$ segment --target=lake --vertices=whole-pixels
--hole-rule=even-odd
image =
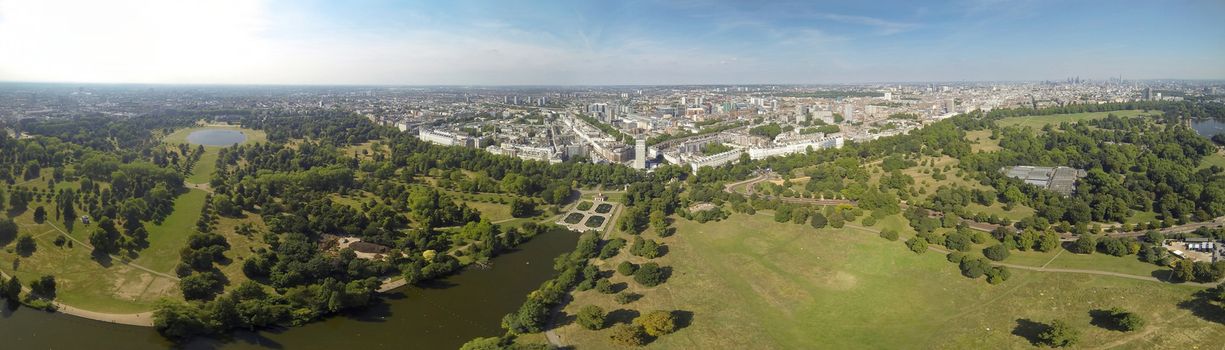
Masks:
[[[240,143],[246,140],[246,135],[242,132],[237,130],[221,129],[203,129],[191,132],[186,139],[188,143],[209,146],[229,146]]]
[[[1196,120],[1192,120],[1191,125],[1196,132],[1205,137],[1210,138],[1215,135],[1225,133],[1225,121],[1213,119],[1200,119]]]
[[[299,327],[256,332],[236,332],[230,340],[202,339],[183,345],[187,349],[253,349],[268,348],[303,349],[455,349],[472,338],[498,336],[504,333],[500,326],[501,317],[517,309],[529,293],[553,276],[553,260],[556,256],[573,250],[578,239],[578,233],[560,229],[533,238],[514,251],[492,259],[493,267],[489,269],[468,269],[458,274],[425,286],[399,289],[383,296],[384,303],[368,308]],[[117,325],[23,308],[11,310],[0,306],[0,340],[7,349],[91,349],[95,348],[164,349],[172,345],[150,328]]]

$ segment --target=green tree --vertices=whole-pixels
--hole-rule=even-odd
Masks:
[[[510,203],[511,215],[516,218],[530,217],[535,213],[536,209],[535,204],[533,201],[516,197],[512,199]]]
[[[996,261],[1002,261],[1007,258],[1010,254],[1009,250],[1007,246],[1003,244],[997,244],[983,249],[983,253],[986,258]]]
[[[602,329],[606,321],[606,314],[604,310],[598,306],[594,305],[586,305],[580,309],[576,316],[576,322],[583,327],[590,330],[595,330]]]
[[[24,234],[19,237],[15,248],[17,253],[22,256],[27,257],[35,252],[37,247],[35,240],[29,234]]]
[[[811,216],[810,225],[814,228],[819,229],[823,228],[827,225],[828,221],[826,217],[822,213],[816,212]]]
[[[657,264],[652,262],[648,262],[641,265],[634,274],[634,280],[641,285],[648,287],[654,287],[664,282],[666,271]]]
[[[1079,340],[1079,332],[1066,322],[1061,320],[1054,320],[1051,324],[1047,325],[1046,329],[1042,332],[1038,334],[1038,338],[1045,344],[1052,347],[1067,347],[1075,345]]]
[[[47,212],[43,206],[39,206],[34,209],[33,218],[36,223],[41,224],[45,222],[47,216]]]
[[[918,237],[912,237],[905,242],[909,249],[916,253],[922,254],[926,252],[928,248],[926,240]]]
[[[1096,246],[1096,242],[1094,238],[1090,235],[1086,234],[1082,234],[1077,240],[1073,242],[1072,246],[1072,250],[1074,253],[1087,254],[1092,254],[1095,250]]]
[[[1053,250],[1059,247],[1060,241],[1059,236],[1052,232],[1043,232],[1039,237],[1035,245],[1035,249],[1042,252],[1048,252]]]
[[[1144,327],[1145,321],[1142,317],[1135,313],[1124,310],[1116,307],[1111,309],[1109,312],[1110,320],[1117,329],[1129,332],[1138,330]]]
[[[637,269],[637,266],[631,262],[627,261],[624,261],[617,265],[617,272],[622,275],[626,276],[633,275]]]

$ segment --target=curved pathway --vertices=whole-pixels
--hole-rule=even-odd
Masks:
[[[51,302],[56,308],[56,312],[97,321],[136,326],[151,327],[154,325],[152,311],[139,313],[127,314],[105,313],[81,309],[56,301]],[[6,280],[12,277],[0,270],[0,276],[3,276]],[[30,289],[24,286],[22,288],[23,292],[29,293]]]

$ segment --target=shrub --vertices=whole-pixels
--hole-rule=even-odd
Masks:
[[[627,304],[634,301],[638,300],[642,296],[636,293],[630,292],[622,292],[615,295],[614,300],[621,304]]]
[[[628,324],[621,324],[613,329],[613,330],[609,337],[614,344],[624,346],[641,346],[645,344],[646,338],[645,332],[641,326]]]
[[[1068,323],[1061,320],[1054,320],[1051,324],[1047,325],[1046,329],[1037,335],[1040,341],[1047,345],[1053,347],[1066,347],[1074,345],[1079,341],[1079,332],[1075,329],[1071,327]]]
[[[642,327],[645,332],[650,336],[657,337],[669,334],[675,331],[677,327],[673,316],[671,312],[662,310],[657,310],[650,312],[635,319],[633,323]]]
[[[880,237],[881,237],[890,241],[896,241],[899,239],[899,235],[897,231],[895,230],[889,229],[885,229],[887,230],[883,230],[879,233]]]
[[[984,249],[983,250],[983,255],[987,258],[996,261],[1001,261],[1007,258],[1011,254],[1007,246],[1003,244],[997,244]]]
[[[617,267],[617,272],[622,275],[626,276],[633,275],[637,270],[637,265],[634,264],[628,261],[622,261]]]

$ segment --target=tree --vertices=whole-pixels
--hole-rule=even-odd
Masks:
[[[1135,313],[1124,310],[1116,307],[1109,310],[1109,321],[1113,324],[1109,325],[1123,331],[1129,332],[1141,329],[1145,325],[1145,321],[1142,317]]]
[[[510,203],[511,215],[516,218],[530,217],[535,213],[536,209],[535,204],[533,201],[516,197],[512,199]]]
[[[10,218],[6,218],[0,221],[0,246],[7,244],[17,237],[18,227],[16,223]]]
[[[479,337],[471,340],[463,344],[460,348],[460,350],[503,350],[504,348],[501,343],[501,338],[495,337]]]
[[[617,272],[622,275],[626,276],[633,275],[637,269],[636,265],[628,261],[624,261],[617,265]]]
[[[1172,275],[1175,280],[1182,281],[1192,281],[1195,277],[1193,267],[1193,263],[1190,261],[1185,259],[1181,259],[1176,262],[1172,269]]]
[[[31,236],[27,234],[23,234],[18,240],[16,246],[16,250],[19,255],[27,257],[35,252],[36,248],[36,244],[35,240]]]
[[[1101,240],[1099,244],[1101,247],[1103,252],[1115,256],[1121,256],[1129,254],[1130,251],[1126,243],[1117,238],[1108,237]]]
[[[212,272],[202,272],[196,271],[187,276],[180,279],[179,284],[180,288],[185,299],[190,300],[208,300],[213,298],[222,288],[222,281]]]
[[[590,330],[598,330],[603,328],[606,321],[606,314],[604,310],[598,306],[594,305],[587,305],[580,309],[576,316],[576,322],[583,327]]]
[[[1091,254],[1095,251],[1096,247],[1096,241],[1091,235],[1083,234],[1072,244],[1072,250],[1074,253],[1087,254]]]
[[[816,212],[811,216],[810,225],[814,228],[819,229],[823,228],[827,225],[828,221],[826,217],[822,213]]]
[[[666,278],[664,269],[654,262],[648,262],[643,264],[642,264],[634,274],[634,280],[641,285],[648,287],[653,287],[663,283]]]
[[[1002,261],[1007,258],[1010,254],[1009,250],[1007,246],[1003,244],[997,244],[984,249],[983,252],[984,256],[991,260],[998,261]]]
[[[22,288],[19,280],[16,276],[12,276],[14,277],[10,278],[2,284],[0,284],[0,297],[3,297],[11,301],[17,301]]]
[[[34,209],[33,218],[36,223],[41,224],[45,222],[47,216],[47,212],[43,206],[39,206]]]
[[[655,310],[636,318],[633,323],[642,327],[647,334],[654,337],[657,337],[669,334],[675,331],[677,327],[675,321],[674,317],[671,312],[663,310]]]
[[[174,340],[184,340],[200,335],[210,334],[212,330],[204,320],[208,317],[203,310],[192,304],[169,301],[162,301],[154,314],[154,326],[158,333],[167,338]]]
[[[30,285],[31,293],[40,297],[48,299],[54,299],[56,292],[56,282],[54,276],[47,275],[43,275],[36,281],[31,282]]]
[[[1003,282],[1007,280],[1011,277],[1011,273],[1006,266],[995,266],[990,269],[986,272],[988,284],[998,284]]]
[[[912,237],[906,241],[906,244],[911,251],[921,254],[927,251],[927,243],[924,239],[917,237]]]
[[[641,326],[630,324],[622,324],[615,327],[610,335],[610,339],[614,344],[622,346],[641,346],[645,344],[646,340],[646,336],[645,332]]]
[[[1055,249],[1059,246],[1060,242],[1058,235],[1052,232],[1044,232],[1039,236],[1035,245],[1035,249],[1041,252],[1048,252]]]
[[[1076,344],[1079,339],[1079,332],[1064,321],[1060,320],[1054,320],[1051,324],[1047,325],[1046,329],[1037,336],[1046,345],[1053,347],[1068,347]]]

